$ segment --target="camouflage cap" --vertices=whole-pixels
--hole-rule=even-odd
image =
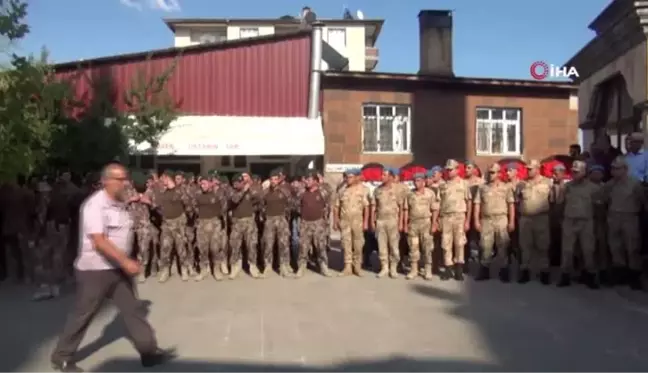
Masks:
[[[173,177],[174,177],[176,173],[173,170],[167,169],[165,170],[164,170],[162,174],[166,176]]]
[[[221,183],[223,183],[227,184],[231,181],[230,180],[227,175],[221,175],[219,176],[218,177],[218,181],[219,179]]]
[[[191,178],[195,177],[195,174],[192,172],[188,172],[184,173],[184,176],[187,178]]]
[[[277,168],[271,171],[269,175],[271,177],[278,177],[282,175],[282,172]]]
[[[244,174],[242,173],[235,173],[237,174],[233,175],[232,180],[234,182],[239,182],[244,181]]]
[[[456,169],[459,167],[459,163],[456,160],[452,159],[448,159],[445,165],[445,169],[452,170]]]
[[[536,169],[540,167],[540,162],[536,159],[532,159],[526,164],[526,168],[529,169]]]
[[[309,170],[308,172],[307,170],[305,177],[308,178],[312,178],[316,180],[320,179],[319,178],[317,171],[313,170]]]

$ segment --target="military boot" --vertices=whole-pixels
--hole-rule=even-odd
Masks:
[[[570,274],[563,273],[562,275],[561,273],[560,279],[557,285],[557,287],[567,287],[571,285],[571,278]]]
[[[291,277],[293,274],[292,268],[287,264],[281,264],[279,269],[280,271],[280,275],[283,277]]]
[[[190,277],[194,277],[198,275],[199,274],[196,270],[194,265],[190,265],[186,267],[188,274]]]
[[[158,282],[162,283],[167,282],[170,276],[170,268],[166,267],[168,268],[161,268],[161,269],[158,275]]]
[[[261,277],[261,275],[257,266],[252,264],[249,265],[249,270],[250,276],[257,279]]]
[[[463,277],[464,271],[464,265],[459,263],[457,264],[455,264],[454,273],[454,279],[457,281],[463,281],[464,279],[464,275]]]
[[[382,278],[388,275],[389,273],[389,266],[388,261],[384,260],[381,260],[380,263],[380,270],[378,274],[377,273],[377,278]]]
[[[408,280],[411,280],[416,278],[419,274],[419,272],[418,263],[411,263],[409,272],[408,273],[405,278]]]
[[[641,275],[641,271],[630,270],[629,273],[629,285],[632,290],[642,290],[643,288],[642,278]]]
[[[490,270],[488,266],[487,266],[484,265],[480,266],[478,274],[476,278],[474,279],[477,281],[486,281],[490,279]]]
[[[341,277],[344,276],[348,276],[353,274],[352,265],[349,263],[345,263],[343,270],[339,273],[340,278]]]
[[[549,272],[548,271],[544,271],[540,273],[540,282],[544,285],[549,285],[551,282],[551,277]]]
[[[210,270],[208,266],[203,266],[200,268],[200,272],[193,276],[194,280],[194,281],[198,282],[204,280],[207,276],[209,274]]]
[[[221,262],[219,266],[220,270],[220,272],[224,275],[229,275],[229,270],[227,261],[226,260],[222,262]]]
[[[446,265],[441,268],[440,275],[440,279],[443,281],[447,281],[451,279],[453,277],[452,266]]]
[[[232,264],[230,273],[229,274],[229,279],[235,279],[238,275],[240,272],[242,268],[242,261],[240,260]]]
[[[181,275],[181,280],[186,282],[187,281],[189,280],[191,271],[189,268],[185,267],[181,267],[180,273]]]
[[[151,265],[151,270],[150,272],[151,276],[155,276],[158,274],[160,266],[159,263],[155,262],[154,261]]]
[[[529,282],[531,278],[530,273],[531,272],[527,269],[523,269],[525,270],[520,271],[519,277],[517,283],[520,284],[525,284]]]
[[[364,275],[363,268],[362,270],[362,265],[360,262],[356,262],[353,266],[352,268],[353,274],[354,274],[359,277],[363,277]]]
[[[428,281],[433,279],[432,266],[431,264],[425,264],[424,266],[423,277],[425,280],[429,280]]]
[[[599,289],[600,287],[597,277],[595,273],[587,272],[583,272],[585,273],[584,278],[584,283],[588,288],[593,289]]]
[[[137,277],[137,281],[138,283],[142,283],[146,282],[146,275],[143,270]]]
[[[394,262],[389,264],[389,275],[392,279],[396,279],[399,278],[398,269],[398,263],[394,263]]]
[[[508,268],[501,268],[499,271],[499,278],[501,282],[505,283],[509,283],[510,281],[510,273]]]
[[[320,273],[325,277],[331,277],[331,275],[329,267],[327,262],[322,261],[319,263]]]
[[[213,276],[216,281],[220,281],[223,280],[224,276],[223,272],[222,274],[221,264],[217,263],[214,264],[213,272]]]
[[[305,263],[299,263],[297,272],[295,274],[295,278],[300,278],[304,276],[306,271],[306,268],[307,264]]]

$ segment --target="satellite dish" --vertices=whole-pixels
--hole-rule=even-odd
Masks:
[[[364,19],[364,15],[362,11],[361,10],[357,10],[356,15],[357,19],[362,20]]]

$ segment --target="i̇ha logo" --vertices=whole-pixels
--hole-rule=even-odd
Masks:
[[[532,63],[530,67],[530,73],[534,80],[543,80],[547,78],[570,78],[574,77],[578,78],[579,76],[576,67],[561,66],[557,66],[552,64],[548,64],[543,61],[537,61]]]

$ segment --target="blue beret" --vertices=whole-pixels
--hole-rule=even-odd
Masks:
[[[564,170],[566,169],[564,165],[562,164],[558,164],[553,167],[553,170]]]
[[[509,170],[517,170],[518,168],[518,164],[514,163],[508,163],[506,167],[508,171]]]
[[[465,166],[474,166],[476,165],[474,161],[468,160],[467,159],[464,163]]]
[[[605,170],[603,166],[598,164],[595,164],[590,166],[590,171],[597,171],[604,172]]]
[[[393,175],[398,176],[400,175],[400,169],[398,168],[390,168],[391,171]]]
[[[432,177],[434,174],[433,170],[427,170],[426,174],[425,172],[426,177]]]
[[[412,176],[416,179],[421,179],[426,177],[426,174],[421,172],[417,173],[416,173]]]
[[[355,168],[350,169],[346,170],[345,174],[350,175],[354,175],[356,176],[360,174],[360,170]]]
[[[435,166],[431,168],[430,171],[433,174],[437,172],[442,172],[443,170],[444,169],[440,166]]]

